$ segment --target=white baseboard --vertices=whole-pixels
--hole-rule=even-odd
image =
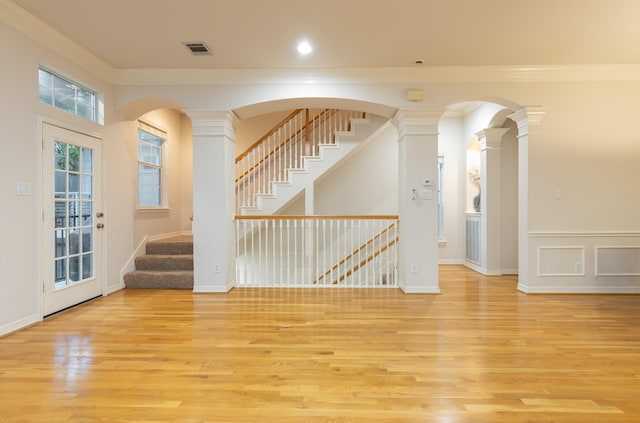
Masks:
[[[225,286],[212,285],[202,286],[198,286],[194,285],[193,293],[226,293],[230,291],[235,285],[234,283],[230,283]]]
[[[440,294],[440,290],[439,286],[431,286],[427,287],[425,286],[407,286],[403,281],[399,281],[398,287],[405,293],[410,294]]]
[[[403,286],[405,287],[401,287],[402,291],[407,294],[440,294],[441,292],[439,288],[440,287],[409,287]]]
[[[484,275],[486,275],[486,269],[485,269],[482,267],[473,263],[469,262],[465,260],[463,263],[464,266],[469,268],[475,271]]]
[[[40,322],[42,319],[36,314],[34,314],[23,318],[0,326],[0,336],[3,336],[24,328],[33,324]]]
[[[590,287],[578,286],[565,286],[543,287],[538,287],[532,288],[525,285],[518,284],[518,290],[524,293],[531,294],[640,294],[640,287],[614,287],[594,286]]]
[[[458,259],[440,259],[438,263],[438,264],[443,265],[464,265],[464,260]]]

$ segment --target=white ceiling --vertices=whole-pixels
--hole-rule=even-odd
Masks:
[[[415,59],[424,59],[424,66],[562,65],[577,64],[640,64],[640,0],[265,0],[13,0],[18,4],[89,50],[115,68],[184,68],[277,69],[397,67],[414,66]],[[194,56],[181,44],[186,41],[204,41],[215,53],[211,56]],[[299,58],[295,50],[296,41],[305,37],[313,43],[315,51],[311,57]]]

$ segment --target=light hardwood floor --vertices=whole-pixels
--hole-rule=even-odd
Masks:
[[[517,292],[515,277],[486,277],[457,266],[441,267],[441,295],[405,295],[400,290],[308,289],[236,289],[227,294],[194,294],[188,291],[121,291],[0,339],[0,422],[311,422],[640,422],[640,295],[527,295]]]

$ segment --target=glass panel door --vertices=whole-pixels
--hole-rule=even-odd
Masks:
[[[44,187],[43,191],[44,217],[44,253],[46,276],[44,291],[44,316],[102,294],[101,265],[101,235],[104,225],[102,220],[100,190],[100,140],[92,137],[50,125],[43,124],[43,169]]]

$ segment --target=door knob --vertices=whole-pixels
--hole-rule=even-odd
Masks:
[[[97,212],[96,215],[97,218],[101,218],[105,215],[101,212]]]
[[[102,229],[104,228],[104,224],[102,223],[97,223],[96,228],[98,229]]]

